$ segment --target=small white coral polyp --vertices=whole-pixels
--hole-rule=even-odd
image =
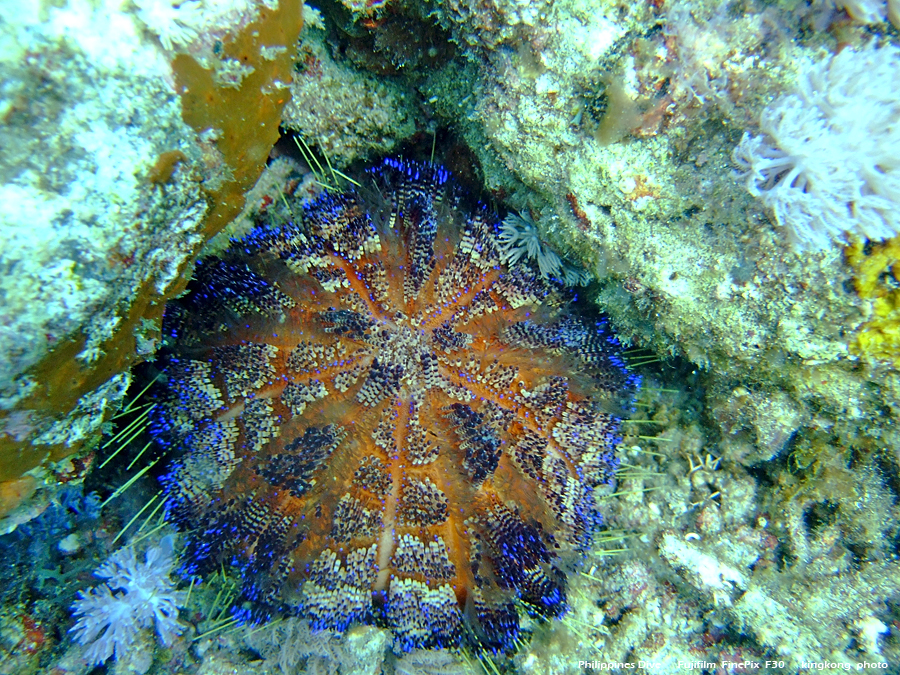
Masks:
[[[511,213],[502,221],[498,238],[502,261],[513,267],[528,258],[536,264],[543,279],[558,278],[568,286],[586,286],[594,279],[590,273],[565,262],[551,249],[541,241],[537,226],[530,216]]]
[[[79,643],[88,646],[84,655],[85,660],[92,665],[103,663],[114,654],[119,661],[126,651],[134,646],[138,632],[155,624],[157,632],[164,645],[169,646],[183,630],[177,619],[178,607],[182,605],[184,593],[175,590],[169,574],[173,565],[173,549],[171,537],[165,537],[159,546],[148,549],[143,563],[137,562],[133,547],[125,547],[112,554],[108,560],[95,571],[95,576],[107,580],[96,588],[79,592],[79,598],[73,605],[74,614],[78,620],[70,630]]]
[[[560,260],[554,252],[544,249],[537,227],[530,216],[511,213],[502,222],[499,237],[503,261],[508,264],[515,264],[524,257],[529,258],[538,262],[542,276],[547,277],[558,272],[560,267]]]
[[[773,210],[777,222],[787,229],[792,244],[800,250],[824,250],[835,241],[847,244],[849,234],[880,242],[900,233],[900,49],[892,45],[856,50],[849,48],[821,62],[810,65],[800,76],[795,91],[780,97],[762,112],[760,127],[766,136],[754,137],[746,133],[734,152],[734,161],[741,166],[748,190]]]
[[[199,0],[186,0],[182,2],[151,0],[135,0],[138,17],[150,30],[158,36],[164,48],[169,51],[177,47],[184,47],[197,38],[198,28],[202,14],[202,8]]]
[[[256,13],[260,4],[255,0],[133,0],[138,18],[150,31],[158,37],[164,49],[168,51],[178,51],[184,49],[204,35],[228,30],[249,22]]]

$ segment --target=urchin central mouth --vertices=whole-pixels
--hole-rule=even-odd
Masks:
[[[401,383],[406,390],[421,390],[425,388],[425,375],[423,365],[423,359],[432,353],[433,349],[424,330],[400,324],[382,327],[372,349],[373,356],[383,363],[399,369],[402,373]]]

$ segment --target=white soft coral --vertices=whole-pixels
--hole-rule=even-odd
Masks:
[[[878,48],[845,49],[839,54],[805,69],[794,92],[780,97],[762,113],[760,125],[765,137],[753,137],[746,133],[734,152],[734,160],[742,167],[748,190],[772,209],[779,224],[787,228],[790,239],[797,249],[820,250],[828,247],[835,241],[846,242],[849,233],[880,241],[900,234],[900,48],[889,45]]]
[[[140,20],[154,33],[159,37],[163,47],[167,50],[172,50],[177,47],[184,47],[196,39],[203,23],[203,17],[202,6],[199,0],[134,0]]]
[[[88,646],[84,656],[90,664],[103,663],[115,653],[117,661],[133,646],[140,630],[151,627],[155,623],[157,633],[164,645],[169,646],[183,630],[177,619],[178,608],[183,602],[183,593],[175,590],[169,576],[173,563],[171,538],[167,536],[158,547],[148,549],[143,563],[138,562],[132,547],[121,548],[94,572],[96,576],[107,580],[95,588],[79,593],[79,598],[72,607],[78,620],[71,630],[78,643]]]
[[[163,47],[169,51],[179,51],[189,46],[204,34],[216,33],[235,29],[245,25],[255,18],[260,3],[256,0],[132,0],[138,17],[143,24],[158,37]]]

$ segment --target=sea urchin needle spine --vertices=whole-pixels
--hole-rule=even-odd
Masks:
[[[274,613],[301,613],[315,625],[341,630],[354,621],[387,623],[401,648],[454,646],[466,641],[495,649],[512,649],[519,631],[518,606],[551,618],[566,610],[565,561],[584,548],[598,520],[592,490],[612,478],[619,422],[601,409],[603,400],[629,394],[636,386],[602,317],[575,313],[564,291],[525,265],[504,267],[498,247],[499,220],[481,204],[469,212],[445,170],[429,165],[390,160],[369,172],[359,191],[324,195],[302,213],[302,223],[262,225],[218,259],[200,264],[188,295],[166,309],[167,382],[153,427],[161,442],[185,450],[164,478],[169,517],[187,531],[190,573],[208,573],[225,564],[239,569],[243,584],[236,606],[241,619],[261,620]]]

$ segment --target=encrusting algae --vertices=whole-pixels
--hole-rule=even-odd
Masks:
[[[900,236],[882,243],[869,244],[858,242],[849,247],[846,252],[847,259],[855,274],[854,283],[859,296],[870,306],[869,315],[857,332],[851,344],[853,352],[871,361],[884,361],[892,364],[895,370],[900,370]]]

